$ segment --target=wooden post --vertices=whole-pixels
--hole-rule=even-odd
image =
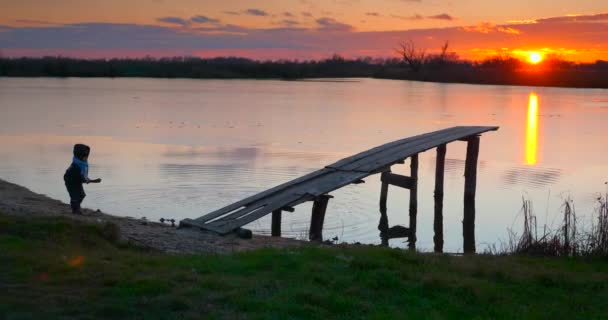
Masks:
[[[479,136],[475,136],[468,139],[465,166],[465,180],[464,203],[463,234],[463,249],[465,254],[475,253],[475,201],[476,185],[477,165],[480,139]]]
[[[439,253],[443,252],[443,246],[444,242],[443,237],[443,209],[444,187],[444,174],[446,150],[446,144],[442,144],[437,147],[436,169],[435,176],[434,203],[434,238],[433,236],[434,244],[434,251]]]
[[[417,212],[417,197],[418,163],[418,154],[416,154],[411,156],[411,160],[410,167],[411,172],[410,176],[414,182],[410,190],[409,209],[409,226],[411,234],[409,241],[408,246],[410,250],[415,250],[416,246]]]
[[[381,179],[382,181],[380,197],[379,205],[380,207],[380,214],[381,214],[379,223],[378,228],[380,232],[381,241],[383,246],[388,246],[389,242],[388,233],[389,226],[388,222],[387,209],[387,196],[389,183],[384,180],[386,179]],[[386,175],[385,171],[382,175]]]
[[[323,239],[322,232],[325,214],[328,202],[330,196],[326,195],[323,195],[316,198],[313,203],[311,219],[310,227],[309,232],[309,240],[321,242]]]
[[[280,237],[281,235],[281,225],[282,211],[283,210],[280,209],[272,211],[272,215],[271,234],[273,237]]]

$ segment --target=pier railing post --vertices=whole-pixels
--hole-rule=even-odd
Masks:
[[[281,235],[281,227],[282,211],[283,210],[279,209],[278,210],[274,210],[272,213],[271,234],[274,237],[280,237]]]
[[[442,253],[444,241],[443,236],[443,209],[444,187],[444,174],[446,151],[446,144],[442,144],[437,147],[436,169],[435,176],[434,201],[434,252]]]
[[[478,136],[473,136],[468,139],[465,166],[465,179],[464,202],[463,233],[463,249],[465,254],[475,253],[475,204],[476,184],[477,166],[479,149],[480,137]]]
[[[380,214],[381,214],[379,223],[378,228],[380,232],[381,241],[383,246],[388,246],[389,242],[388,233],[389,226],[387,212],[387,196],[389,184],[386,180],[381,178],[382,181],[381,188],[379,205],[380,207]],[[390,169],[389,171],[383,172],[382,175],[384,176],[388,173],[390,173]]]
[[[328,201],[331,196],[327,195],[323,195],[316,198],[313,203],[311,219],[310,227],[309,232],[309,240],[321,242],[323,239],[322,231],[323,227],[325,214],[327,207]]]
[[[416,238],[417,220],[417,195],[418,173],[418,153],[411,156],[410,170],[411,172],[410,176],[413,180],[413,182],[410,190],[409,209],[409,221],[410,235],[409,239],[408,246],[410,250],[415,250],[417,237]]]

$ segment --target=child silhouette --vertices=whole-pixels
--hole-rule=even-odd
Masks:
[[[64,181],[68,192],[70,196],[70,202],[72,213],[82,215],[80,205],[86,195],[83,187],[83,183],[97,183],[101,182],[101,179],[89,179],[88,174],[88,157],[90,153],[90,147],[83,144],[75,144],[73,151],[73,159],[71,164],[64,174]]]

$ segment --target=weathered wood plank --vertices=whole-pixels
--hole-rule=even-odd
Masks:
[[[479,144],[480,140],[479,136],[474,136],[467,142],[467,150],[465,164],[465,181],[464,204],[463,233],[463,250],[465,254],[475,253],[475,203],[476,185],[477,165],[479,149]]]
[[[411,189],[414,184],[415,184],[415,180],[413,178],[397,174],[392,173],[388,173],[384,174],[384,172],[381,177],[381,181],[393,185],[403,188],[407,189]]]
[[[336,171],[329,175],[324,176],[317,179],[314,183],[302,185],[302,186],[298,188],[299,192],[307,193],[312,195],[319,196],[325,194],[342,187],[351,184],[355,181],[363,178],[369,176],[369,174],[360,172],[342,171]]]
[[[274,187],[224,207],[211,212],[196,219],[198,221],[208,221],[222,216],[230,212],[238,209],[258,200],[284,190],[286,188],[308,181],[312,180],[320,176],[331,172],[335,172],[335,170],[324,168],[279,185]]]
[[[345,172],[333,170],[332,172],[328,171],[323,175],[317,176],[314,181],[303,181],[297,184],[287,186],[282,192],[268,195],[248,204],[247,206],[237,211],[231,212],[229,215],[223,214],[233,220],[249,214],[253,211],[257,210],[269,203],[274,201],[273,199],[289,194],[296,196],[301,194],[304,198],[306,196],[304,195],[315,196],[321,195],[334,190],[336,186],[343,186],[352,183],[353,179],[364,176],[364,174],[355,172]],[[217,217],[206,221],[206,223],[223,220],[222,216]],[[208,216],[198,218],[202,219]]]
[[[447,133],[439,137],[432,139],[426,139],[417,141],[410,144],[404,145],[399,148],[389,149],[353,164],[340,168],[342,170],[349,170],[367,172],[375,170],[375,168],[382,167],[393,164],[402,159],[406,158],[411,155],[422,152],[435,147],[439,144],[445,144],[456,140],[461,137],[467,136],[476,135],[479,130],[470,129],[466,128],[460,128],[457,132]]]
[[[249,214],[251,212],[257,210],[262,207],[266,205],[265,201],[259,201],[256,203],[252,203],[245,207],[241,207],[241,209],[227,213],[205,221],[201,221],[201,218],[195,219],[196,220],[205,223],[212,223],[216,221],[222,220],[223,218],[230,217],[231,219],[235,219],[243,215]]]
[[[278,210],[284,207],[286,202],[290,206],[294,205],[294,202],[300,200],[303,202],[312,200],[312,196],[306,196],[303,198],[300,196],[292,194],[284,194],[286,195],[275,197],[269,198],[265,205],[261,208],[255,211],[249,212],[248,214],[237,217],[224,219],[213,222],[217,225],[226,226],[234,225],[236,220],[240,223],[245,223],[240,225],[241,226],[258,219],[270,213],[275,210]]]
[[[275,187],[215,211],[208,214],[195,220],[209,221],[227,214],[233,215],[232,211],[238,209],[262,198],[286,188],[301,184],[327,174],[332,173],[332,169],[326,168],[311,173]],[[396,141],[373,149],[355,156],[344,159],[354,158],[371,152],[376,153],[384,151],[390,147],[417,140],[422,142],[424,147],[427,140],[419,140],[430,137],[434,137],[440,140],[439,134],[443,140],[446,134],[450,136],[461,134],[463,130],[468,133],[473,131],[486,130],[491,130],[496,127],[454,127]],[[318,193],[327,193],[327,188],[321,188]],[[413,148],[420,148],[421,144],[415,144]],[[382,157],[391,156],[391,154],[387,155],[381,155]],[[369,168],[363,168],[363,171],[367,171]],[[375,165],[387,165],[385,163]],[[398,154],[403,151],[397,151]],[[312,194],[316,193],[313,190]],[[395,162],[400,160],[396,159]]]
[[[221,233],[226,233],[230,231],[225,225],[233,226],[237,224],[244,225],[243,221],[248,221],[255,217],[260,218],[272,211],[268,207],[270,203],[274,203],[281,200],[278,199],[289,197],[290,203],[275,209],[281,209],[287,206],[293,206],[313,199],[318,196],[334,190],[338,187],[350,184],[354,180],[355,180],[367,175],[359,172],[341,172],[335,171],[329,175],[318,177],[318,185],[313,182],[303,182],[301,185],[288,187],[285,192],[274,194],[259,200],[242,209],[227,216],[217,218],[208,223],[203,224],[208,226],[207,229]],[[248,217],[244,220],[240,220],[246,217]]]
[[[453,138],[461,137],[464,134],[468,134],[469,130],[465,128],[457,128],[457,129],[440,133],[435,135],[424,137],[390,148],[388,148],[368,157],[339,168],[342,170],[347,170],[367,172],[372,171],[376,168],[387,166],[397,163],[413,154],[422,152],[435,146],[437,142],[449,141]]]
[[[437,147],[437,152],[435,176],[434,201],[434,251],[439,253],[443,252],[443,246],[444,242],[443,237],[443,209],[444,187],[444,174],[446,151],[446,144],[442,144]]]
[[[222,233],[230,232],[232,228],[237,228],[268,214],[275,210],[288,210],[292,207],[315,198],[352,183],[358,182],[369,175],[389,169],[391,165],[400,162],[404,159],[420,152],[442,144],[492,130],[497,130],[497,127],[454,127],[395,141],[394,141],[341,160],[328,167],[310,173],[214,211],[197,219],[184,221],[207,229]],[[405,186],[411,184],[400,178],[398,185]]]
[[[378,157],[384,157],[381,153],[393,150],[402,150],[425,141],[440,141],[446,137],[454,137],[452,141],[474,134],[479,134],[491,130],[495,130],[496,127],[459,127],[454,127],[403,139],[389,143],[383,145],[369,150],[348,158],[339,161],[331,165],[327,166],[327,168],[335,168],[345,170],[351,170],[355,167],[360,165],[362,160],[363,161],[367,162]]]
[[[410,165],[411,177],[414,181],[410,189],[409,210],[409,227],[410,235],[408,243],[409,250],[415,250],[417,238],[416,234],[417,226],[417,198],[418,163],[418,154],[416,154],[411,156],[411,161]]]
[[[388,148],[395,147],[413,140],[419,139],[430,135],[439,134],[443,132],[449,131],[453,130],[459,127],[452,127],[435,131],[414,136],[390,142],[370,149],[340,160],[326,167],[333,168],[340,168],[345,166],[349,164],[364,158],[382,151]]]
[[[458,140],[458,138],[467,137],[480,134],[480,133],[497,129],[497,127],[456,127],[452,132],[445,132],[440,136],[435,136],[430,139],[420,139],[412,143],[401,145],[396,148],[387,149],[382,152],[369,157],[358,162],[342,168],[340,169],[345,169],[359,171],[371,171],[375,168],[390,165],[396,163],[402,159],[407,158],[409,155],[419,153],[435,147],[440,144],[443,144]]]
[[[309,241],[316,241],[320,242],[323,241],[323,234],[322,234],[325,215],[329,198],[330,197],[325,196],[321,196],[314,200],[312,210],[311,219],[309,231]]]
[[[225,234],[239,227],[243,226],[264,216],[271,213],[273,211],[281,208],[286,205],[290,206],[295,205],[291,203],[298,200],[302,200],[300,196],[290,195],[286,195],[283,197],[277,198],[260,209],[247,215],[242,216],[237,219],[227,219],[227,218],[210,223],[205,225],[207,229],[217,232],[221,234]],[[305,200],[313,200],[309,198]]]
[[[281,220],[282,210],[278,209],[280,210],[276,210],[272,211],[271,233],[271,236],[276,237],[280,237],[281,235]]]
[[[408,228],[398,225],[389,228],[387,233],[389,239],[400,238],[407,238],[411,237],[411,230]]]
[[[387,200],[389,184],[385,182],[383,178],[386,174],[390,174],[390,170],[382,173],[381,178],[382,183],[381,188],[379,204],[380,210],[380,218],[378,228],[380,232],[381,242],[383,246],[389,246],[389,237],[388,235],[389,225],[387,213]]]

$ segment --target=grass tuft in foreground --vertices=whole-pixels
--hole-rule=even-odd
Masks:
[[[608,261],[595,259],[506,256],[477,256],[461,257],[409,253],[403,250],[374,247],[354,247],[271,249],[230,255],[176,256],[146,251],[117,243],[115,229],[110,225],[99,226],[85,225],[65,219],[22,219],[0,215],[0,319],[110,319],[388,319],[557,318],[584,319],[601,318],[608,314]]]
[[[583,226],[578,220],[573,199],[565,198],[562,207],[562,220],[557,228],[552,229],[545,225],[539,232],[537,218],[533,212],[533,207],[530,200],[523,199],[522,211],[523,215],[523,231],[520,237],[511,231],[509,242],[500,250],[492,250],[498,254],[517,254],[551,256],[583,256],[601,258],[608,258],[608,193],[598,196],[594,214],[590,226]]]

